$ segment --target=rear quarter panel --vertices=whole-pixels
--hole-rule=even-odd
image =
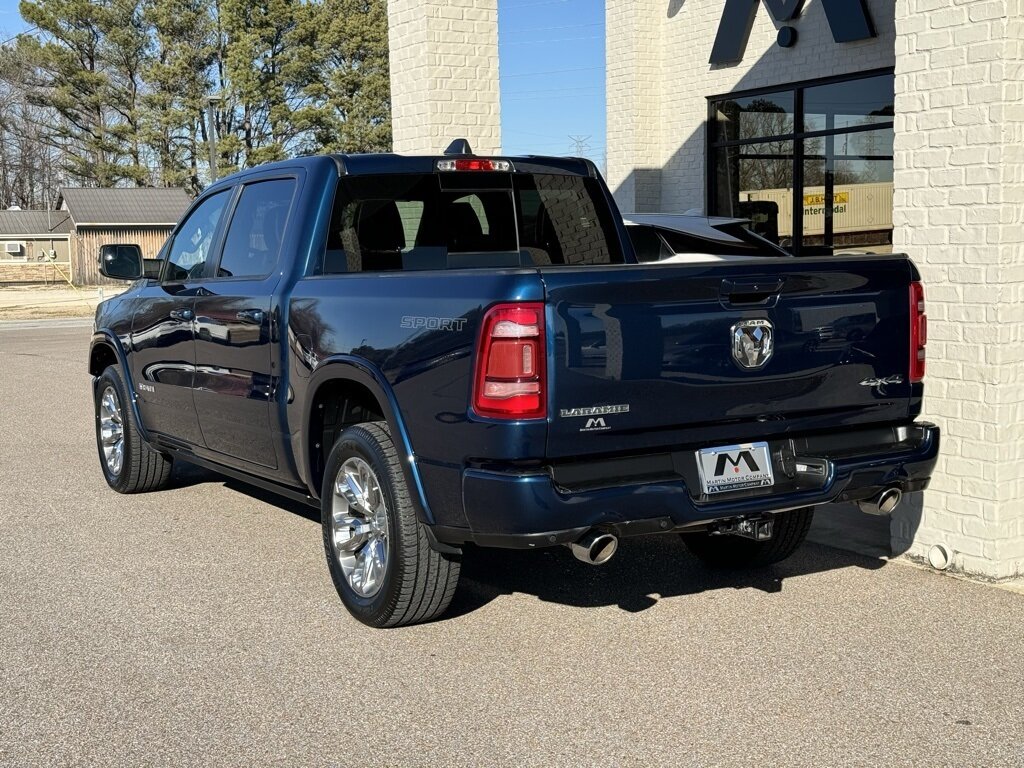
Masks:
[[[473,354],[483,314],[495,302],[517,300],[543,300],[543,286],[535,270],[468,270],[436,272],[362,273],[305,278],[297,282],[288,302],[287,344],[290,350],[290,381],[295,391],[288,417],[296,444],[309,438],[294,434],[303,419],[302,408],[311,400],[314,375],[319,381],[322,368],[354,359],[363,361],[393,393],[398,417],[407,434],[419,470],[430,476],[423,482],[432,497],[446,497],[434,507],[448,508],[454,500],[453,473],[472,461],[543,459],[546,440],[546,421],[499,423],[470,414]]]

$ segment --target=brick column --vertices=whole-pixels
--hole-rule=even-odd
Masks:
[[[662,76],[661,65],[661,23],[665,10],[662,0],[606,0],[606,41],[607,181],[621,210],[625,212],[656,212],[661,210],[661,117],[660,112]]]
[[[388,11],[393,135],[394,152],[411,154],[439,154],[454,138],[467,138],[476,154],[499,153],[501,148],[497,28],[497,0],[388,0]]]
[[[925,415],[941,424],[945,433],[942,455],[933,485],[920,503],[898,512],[893,521],[893,545],[913,557],[924,557],[932,545],[943,544],[954,552],[953,568],[984,577],[1000,579],[1024,575],[1024,0],[900,0],[895,3],[897,32],[896,57],[894,249],[909,253],[923,272],[928,300],[929,334]]]

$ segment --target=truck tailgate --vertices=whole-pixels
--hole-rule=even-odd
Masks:
[[[911,262],[903,256],[849,256],[814,259],[752,259],[747,261],[689,265],[637,265],[543,269],[553,359],[549,367],[550,417],[548,456],[558,458],[691,445],[716,445],[801,432],[907,419],[915,387],[908,382]]]

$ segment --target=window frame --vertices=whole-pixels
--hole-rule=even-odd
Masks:
[[[705,209],[709,216],[727,216],[732,214],[718,210],[718,167],[716,163],[719,152],[726,152],[730,149],[771,142],[789,142],[791,149],[790,157],[793,163],[792,186],[792,253],[799,256],[804,249],[803,214],[802,198],[804,191],[805,140],[825,138],[826,174],[824,210],[825,240],[834,242],[833,219],[834,184],[833,180],[835,157],[831,149],[836,136],[887,130],[894,131],[895,116],[891,121],[860,126],[810,131],[804,131],[805,106],[804,94],[807,89],[822,86],[886,76],[894,77],[894,67],[887,67],[840,75],[779,84],[760,88],[708,96],[705,135]],[[715,119],[716,105],[723,101],[776,93],[792,91],[794,98],[793,132],[775,136],[728,140],[718,140]],[[879,155],[869,159],[892,162],[893,155]],[[833,162],[829,164],[827,158],[831,151]],[[844,159],[855,159],[844,155]]]
[[[203,279],[217,282],[242,281],[263,282],[281,270],[281,257],[284,252],[284,237],[287,233],[295,210],[301,181],[299,172],[287,172],[283,173],[244,179],[235,184],[232,196],[221,227],[222,231],[216,245],[216,254],[209,264]],[[294,184],[282,235],[282,244],[273,269],[263,275],[223,276],[218,274],[223,257],[223,252],[230,226],[234,219],[245,188],[262,182],[293,180]]]

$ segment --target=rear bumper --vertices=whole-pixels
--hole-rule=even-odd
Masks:
[[[436,539],[451,544],[471,542],[483,545],[520,549],[572,542],[594,527],[624,536],[700,528],[710,522],[838,502],[865,500],[892,486],[908,493],[926,489],[937,461],[940,439],[939,427],[924,422],[906,425],[771,441],[776,487],[731,493],[710,499],[701,496],[693,448],[665,453],[552,466],[532,471],[465,469],[462,478],[463,503],[470,528],[433,527]],[[796,470],[798,466],[821,468],[811,473]]]

